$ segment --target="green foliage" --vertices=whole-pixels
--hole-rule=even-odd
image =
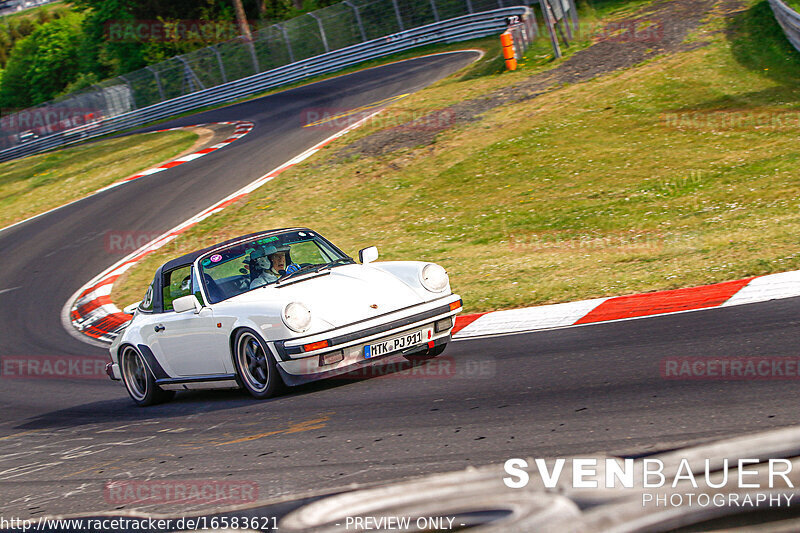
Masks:
[[[59,93],[79,75],[79,52],[81,37],[80,27],[81,15],[71,14],[41,25],[28,36],[18,41],[13,48],[0,85],[0,107],[10,108],[31,106],[49,100]]]
[[[18,41],[28,36],[38,27],[48,22],[65,16],[69,9],[59,4],[52,6],[43,6],[39,8],[22,12],[18,14],[8,15],[1,17],[2,23],[0,23],[0,68],[5,68],[11,50]]]
[[[800,54],[791,45],[777,22],[768,2],[764,0],[753,5],[733,18],[726,29],[726,34],[730,38],[732,52],[737,62],[746,68],[766,76],[783,85],[796,85],[800,80]]]

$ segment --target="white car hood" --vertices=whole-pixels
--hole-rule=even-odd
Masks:
[[[270,286],[263,289],[255,289],[230,300],[242,302],[273,301],[278,300],[284,303],[301,302],[311,310],[314,321],[321,320],[333,327],[338,327],[424,302],[416,291],[390,273],[368,265],[344,265],[333,268],[324,275],[312,274],[310,278],[300,281],[302,275],[295,280],[290,279],[289,284],[282,287]]]

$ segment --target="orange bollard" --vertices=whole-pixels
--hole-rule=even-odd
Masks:
[[[506,68],[511,71],[516,70],[517,64],[513,44],[513,38],[510,32],[506,31],[500,35],[503,54],[505,61]]]

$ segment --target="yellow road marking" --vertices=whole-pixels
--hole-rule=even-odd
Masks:
[[[326,422],[330,420],[330,416],[323,416],[321,417],[291,424],[287,428],[279,430],[261,433],[248,436],[233,440],[215,444],[215,446],[219,446],[231,444],[235,444],[260,439],[269,436],[280,434],[289,434],[323,428],[326,426]]]
[[[9,435],[4,437],[0,437],[0,441],[26,435],[29,434],[39,432],[44,430],[42,429],[34,429],[36,430],[31,430],[15,434]]]

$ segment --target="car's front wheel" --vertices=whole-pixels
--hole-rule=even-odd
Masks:
[[[234,342],[234,360],[240,384],[254,397],[258,399],[266,399],[279,393],[284,387],[283,381],[278,373],[276,364],[265,343],[259,336],[250,330],[244,329],[237,332]]]
[[[130,396],[137,405],[143,407],[166,401],[174,396],[174,391],[165,391],[158,386],[138,350],[132,346],[126,346],[121,353],[119,361],[123,381]]]

